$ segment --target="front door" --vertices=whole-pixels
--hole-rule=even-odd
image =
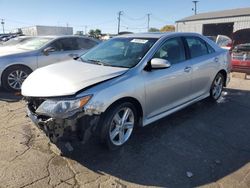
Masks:
[[[48,48],[52,49],[51,51],[45,54],[46,53],[41,52],[38,56],[37,61],[38,59],[38,67],[41,67],[46,66],[51,64],[60,62],[65,60],[69,60],[78,55],[82,53],[82,52],[79,48],[75,37],[72,38],[68,37],[66,38],[62,38],[55,41],[50,44],[46,47],[44,48]]]
[[[144,75],[146,96],[146,114],[147,119],[152,118],[176,107],[190,100],[191,92],[191,80],[192,68],[190,62],[186,59],[185,50],[182,40],[180,37],[176,38],[168,39],[159,49],[156,53],[153,58],[160,58],[168,60],[171,64],[170,68],[162,69],[157,69],[150,71],[144,71]]]

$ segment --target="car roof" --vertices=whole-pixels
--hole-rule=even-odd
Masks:
[[[50,35],[46,36],[47,35],[43,36],[36,36],[34,37],[41,38],[47,38],[52,39],[67,38],[84,38],[92,40],[97,42],[101,42],[100,41],[94,38],[93,38],[86,36],[71,35]]]
[[[163,37],[172,36],[180,36],[189,35],[198,36],[200,35],[196,33],[186,32],[149,32],[145,33],[141,33],[129,34],[116,36],[119,38],[119,37],[121,38],[125,37],[123,38],[133,38],[131,37],[136,38],[155,38],[159,39]]]

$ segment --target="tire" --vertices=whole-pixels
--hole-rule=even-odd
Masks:
[[[28,76],[32,71],[30,68],[20,65],[15,65],[8,68],[3,72],[2,79],[2,84],[5,89],[12,92],[18,92],[21,90],[21,86],[23,82]]]
[[[137,111],[135,107],[132,103],[128,102],[123,103],[112,106],[103,114],[101,129],[101,141],[107,146],[109,150],[114,150],[119,148],[125,144],[126,143],[127,143],[132,134],[134,128],[135,128],[137,121],[138,123]],[[124,115],[127,114],[127,116]]]
[[[222,73],[218,73],[213,81],[213,82],[210,89],[210,99],[214,102],[216,102],[220,97],[222,93],[224,84],[225,83],[225,79]]]

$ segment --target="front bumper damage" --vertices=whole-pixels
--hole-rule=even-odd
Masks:
[[[84,110],[66,119],[53,118],[48,116],[40,115],[38,115],[35,111],[37,107],[41,104],[42,100],[40,99],[26,99],[27,103],[27,113],[29,117],[39,129],[41,129],[49,138],[53,143],[56,143],[60,141],[73,141],[77,140],[83,142],[83,143],[87,141],[93,134],[97,133],[97,129],[99,120],[100,119],[100,115],[96,115],[88,113],[85,113]]]

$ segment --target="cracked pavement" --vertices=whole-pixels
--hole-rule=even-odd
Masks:
[[[128,187],[204,187],[217,188],[240,187],[245,188],[250,187],[250,80],[234,77],[218,104],[213,104],[206,100],[202,101],[161,120],[156,122],[149,126],[135,130],[134,134],[129,143],[119,150],[110,152],[105,150],[95,137],[85,144],[77,143],[72,144],[74,151],[61,154],[56,145],[51,144],[44,134],[36,128],[26,115],[25,103],[18,97],[0,90],[0,187],[25,187],[29,188],[44,187],[115,187],[119,188]],[[191,177],[186,176],[188,172],[192,173]]]

